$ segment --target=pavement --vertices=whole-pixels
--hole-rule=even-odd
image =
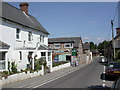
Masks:
[[[32,88],[36,86],[46,84],[46,81],[48,83],[54,80],[62,77],[79,69],[89,64],[82,64],[76,67],[72,67],[72,66],[56,71],[53,71],[55,72],[45,74],[45,75],[32,78],[31,78],[17,82],[12,83],[8,84],[2,86],[2,88]]]

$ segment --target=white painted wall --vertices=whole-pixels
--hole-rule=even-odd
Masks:
[[[25,47],[37,48],[36,47],[36,45],[39,41],[40,35],[44,36],[45,37],[44,39],[44,43],[40,43],[43,44],[48,45],[48,35],[39,31],[24,27],[14,23],[7,21],[3,21],[1,26],[1,23],[0,26],[2,28],[0,32],[0,40],[10,45],[10,47],[8,51],[8,56],[7,54],[8,58],[6,58],[10,61],[15,61],[17,65],[18,70],[23,69],[25,69],[27,65],[25,64],[28,64],[28,54],[29,50],[14,50],[17,48],[22,48],[24,45],[24,40],[25,42]],[[28,32],[31,31],[33,36],[33,40],[31,41],[32,42],[28,41]],[[20,38],[19,40],[17,39],[16,38],[16,28],[19,28],[20,30]],[[20,56],[19,51],[23,52],[22,53],[22,57],[24,59],[20,61]]]
[[[0,23],[0,27],[2,27],[2,32],[0,32],[0,35],[2,35],[2,37],[0,37],[1,40],[5,42],[11,46],[15,48],[18,47],[23,47],[23,43],[25,40],[25,46],[28,47],[36,47],[36,43],[39,42],[40,35],[44,36],[45,38],[44,39],[44,43],[41,44],[49,45],[48,44],[48,35],[36,30],[31,29],[22,27],[22,26],[15,24],[17,25],[13,24],[15,25],[12,24],[12,25],[5,22],[4,21],[2,26]],[[20,39],[18,39],[20,40],[16,39],[16,28],[19,28],[20,30]],[[28,41],[28,32],[31,31],[33,36],[33,40],[31,41],[32,42]]]

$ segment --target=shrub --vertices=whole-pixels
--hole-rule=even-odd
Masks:
[[[2,77],[5,77],[5,79],[9,76],[9,72],[7,71],[3,71],[2,73]]]
[[[15,62],[12,62],[11,65],[11,69],[14,75],[14,73],[17,73],[17,65],[15,65]]]

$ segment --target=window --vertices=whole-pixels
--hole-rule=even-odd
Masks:
[[[41,58],[42,60],[46,60],[46,52],[41,52]]]
[[[73,48],[73,43],[64,43],[64,48]]]
[[[5,60],[5,56],[6,52],[0,52],[0,60]]]
[[[48,52],[48,61],[51,61],[51,52]]]
[[[46,53],[45,52],[41,52],[41,56],[46,56]]]
[[[22,52],[21,51],[19,52],[20,56],[20,60],[22,60]]]
[[[42,41],[44,44],[44,37],[43,35]]]
[[[44,36],[40,35],[40,42],[44,43]]]
[[[41,36],[40,34],[40,36],[40,43],[42,39]]]
[[[17,28],[16,31],[16,38],[19,39],[20,39],[20,29]]]
[[[60,48],[60,43],[54,43],[54,48]]]
[[[32,41],[33,40],[32,37],[32,32],[28,32],[28,41]]]

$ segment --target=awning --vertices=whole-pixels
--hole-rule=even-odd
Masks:
[[[15,48],[15,50],[35,50],[35,48],[29,47],[23,47],[19,48]]]
[[[0,49],[9,49],[10,45],[9,45],[6,43],[2,41],[0,41]]]
[[[39,50],[54,50],[54,49],[47,47],[49,46],[44,45],[40,45],[38,49]]]

